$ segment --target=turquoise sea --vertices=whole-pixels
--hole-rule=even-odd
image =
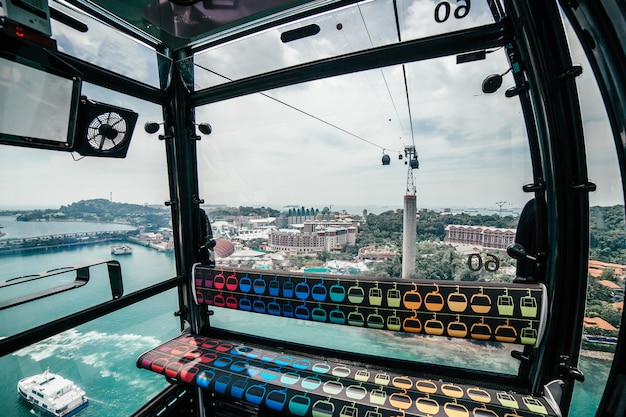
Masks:
[[[0,417],[23,417],[41,414],[20,399],[16,391],[16,384],[20,378],[42,372],[47,368],[72,380],[84,389],[90,399],[90,404],[78,417],[125,416],[131,414],[167,385],[161,376],[136,368],[135,360],[141,353],[179,333],[178,320],[172,315],[177,309],[177,296],[175,291],[169,291],[126,309],[70,330],[0,359]],[[104,266],[92,268],[91,281],[84,287],[28,304],[0,311],[0,338],[104,301],[111,297]],[[0,256],[0,281],[16,277],[85,262],[111,259],[110,246],[103,244],[33,253],[24,256],[8,255]],[[134,254],[114,257],[121,262],[125,294],[174,276],[175,271],[173,254],[163,253],[133,244]],[[593,416],[599,402],[611,361],[582,357],[580,367],[586,375],[586,383],[577,385],[571,416]],[[91,223],[29,223],[15,222],[13,218],[0,217],[1,230],[8,234],[0,239],[67,232],[118,230],[122,226]],[[405,354],[431,361],[449,363],[464,367],[465,346],[451,344],[444,350],[432,345],[425,338],[423,343]],[[387,341],[373,339],[359,340],[359,333],[342,333],[334,343],[337,347],[383,352],[384,349],[393,349]],[[54,277],[0,290],[0,301],[75,278],[72,274],[61,274]],[[493,368],[500,367],[503,372],[514,372],[515,361],[510,360],[508,352],[493,352],[493,356],[480,358],[473,366]],[[263,323],[251,323],[246,319],[222,315],[221,319],[217,317],[213,324],[263,327]],[[275,336],[295,330],[287,325],[277,327],[274,322],[269,331]],[[307,327],[307,332],[313,339],[318,331]]]

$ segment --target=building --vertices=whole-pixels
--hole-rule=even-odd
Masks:
[[[365,247],[360,248],[358,252],[358,258],[362,260],[391,260],[396,256],[396,252],[392,250],[386,246],[382,246],[370,245]]]
[[[602,275],[603,271],[606,269],[613,269],[615,277],[622,279],[626,278],[626,265],[608,263],[595,260],[588,260],[588,272],[592,277],[597,278]]]
[[[448,225],[445,229],[445,236],[444,241],[451,243],[455,243],[478,246],[485,248],[498,249],[505,249],[515,242],[516,229],[510,229],[478,226],[458,225]]]
[[[312,222],[305,222],[302,232],[295,230],[288,230],[282,229],[269,232],[267,248],[271,251],[280,251],[300,253],[313,253],[325,251],[337,250],[348,244],[355,244],[358,229],[354,226],[344,227],[330,227]]]

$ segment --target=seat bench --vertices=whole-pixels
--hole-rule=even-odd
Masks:
[[[162,374],[174,381],[201,387],[271,411],[288,415],[319,417],[445,416],[449,417],[530,416],[559,416],[558,406],[549,398],[430,379],[392,369],[374,369],[371,365],[347,363],[228,338],[221,339],[203,335],[183,334],[141,355],[136,366]],[[196,265],[192,274],[196,303],[258,313],[351,326],[510,343],[536,345],[540,342],[546,314],[545,288],[539,284],[483,283],[358,278],[347,276],[314,276],[303,274],[243,270],[227,271]]]

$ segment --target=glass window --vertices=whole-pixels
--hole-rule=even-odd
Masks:
[[[232,243],[233,250],[218,259],[218,265],[316,273],[351,274],[380,277],[401,277],[402,227],[405,195],[416,195],[416,261],[409,278],[496,281],[511,281],[515,273],[514,265],[497,242],[514,233],[519,212],[530,196],[522,191],[522,185],[533,181],[525,127],[518,99],[505,98],[504,89],[514,84],[509,73],[504,76],[504,88],[493,94],[482,93],[481,84],[487,75],[506,72],[509,65],[502,50],[487,54],[487,59],[458,65],[454,56],[401,65],[299,84],[204,106],[196,110],[196,120],[213,124],[213,134],[199,142],[199,189],[218,238]],[[219,308],[210,324],[254,334],[356,352],[479,369],[489,369],[516,375],[519,363],[510,357],[511,346],[454,340],[443,345],[435,339],[419,336],[410,350],[395,338],[345,325],[339,330],[324,323],[300,322],[257,314],[251,321],[247,314]],[[467,259],[472,252],[483,258],[492,253],[501,263],[496,272],[468,270]],[[463,227],[482,237],[478,242],[446,237],[446,227]],[[345,239],[322,234],[321,230],[346,230]],[[315,231],[320,240],[287,239]],[[257,239],[246,236],[250,228],[257,231]]]
[[[613,137],[603,101],[593,72],[574,31],[566,24],[567,32],[574,64],[583,66],[583,74],[576,79],[583,121],[589,180],[596,184],[597,189],[589,194],[590,233],[587,300],[579,367],[585,376],[585,382],[576,384],[570,413],[574,415],[594,415],[602,397],[614,355],[623,307],[624,283],[626,276],[626,229],[624,223],[624,196],[622,192],[622,181]]]
[[[121,262],[124,290],[126,294],[175,276],[170,209],[163,204],[169,197],[164,147],[160,140],[145,133],[141,127],[147,120],[160,120],[160,107],[120,94],[116,94],[85,83],[81,92],[91,100],[135,111],[140,115],[125,158],[101,158],[65,152],[4,146],[0,157],[0,175],[7,180],[0,183],[0,193],[3,197],[0,209],[0,255],[3,267],[0,276],[2,282],[16,278],[72,266],[112,259]],[[0,311],[0,336],[8,336],[19,330],[24,330],[111,299],[111,293],[106,267],[102,265],[92,268],[88,285],[54,297]],[[70,272],[3,288],[0,303],[71,282],[76,279],[76,272]],[[102,114],[95,112],[88,126],[100,126],[98,117],[109,113],[107,107]],[[80,133],[85,139],[96,130],[86,126]],[[25,321],[17,323],[14,319],[17,309]],[[121,120],[109,118],[105,122],[122,124]],[[34,309],[44,314],[27,314]]]
[[[259,33],[203,51],[194,57],[196,76],[195,81],[197,90],[258,74],[316,60],[409,40],[417,39],[493,23],[494,19],[488,2],[463,0],[456,2],[442,1],[438,3],[412,0],[375,0],[359,3]],[[282,41],[287,33],[314,27],[314,34],[289,41]],[[233,58],[242,56],[248,57],[244,60]]]

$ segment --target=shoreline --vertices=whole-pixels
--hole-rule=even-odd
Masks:
[[[607,361],[613,361],[614,355],[614,353],[610,352],[590,350],[588,349],[581,349],[580,352],[580,356],[584,357],[589,358]]]

